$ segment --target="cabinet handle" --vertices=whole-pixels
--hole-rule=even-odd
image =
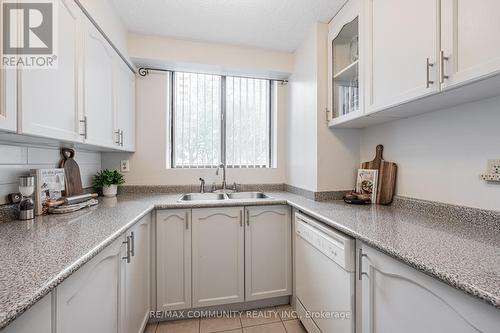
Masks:
[[[444,55],[444,51],[442,50],[441,49],[440,56],[440,67],[441,79],[441,83],[444,83],[445,80],[449,79],[449,76],[445,74],[445,61],[449,61],[449,57],[445,57]]]
[[[250,217],[249,210],[246,210],[246,220],[247,226],[250,226]]]
[[[325,113],[326,119],[326,123],[328,124],[330,119],[329,115],[330,111],[327,107],[325,110],[326,111]]]
[[[122,130],[120,130],[120,146],[122,146],[123,148],[124,142],[124,131]]]
[[[126,238],[127,240],[123,242],[122,243],[122,244],[126,244],[126,256],[121,258],[123,259],[121,260],[126,260],[127,263],[129,263],[131,262],[130,251],[130,238],[128,235]]]
[[[431,68],[435,65],[432,63],[430,63],[430,59],[428,57],[426,60],[426,88],[429,88],[431,84],[434,84],[434,81],[430,80],[430,68]]]
[[[119,129],[114,132],[116,134],[117,138],[115,141],[115,142],[117,145],[121,145],[121,132]]]
[[[363,257],[366,257],[367,255],[363,253],[362,249],[359,249],[358,254],[358,278],[361,282],[362,278],[362,276],[366,273],[363,273],[363,266],[362,261]]]
[[[86,139],[87,139],[88,130],[86,129],[88,129],[87,122],[87,115],[86,117],[85,115],[83,120],[79,120],[80,123],[83,123],[84,127],[84,131],[82,135],[81,133],[80,136],[83,136],[85,140]]]
[[[240,217],[239,215],[240,219],[240,227],[243,227],[243,221],[242,210],[240,210],[239,213]]]
[[[131,256],[135,256],[135,233],[133,232],[131,232],[130,239],[131,247],[130,245],[131,249]]]
[[[189,214],[187,211],[185,214],[185,222],[186,230],[190,229],[189,228]]]

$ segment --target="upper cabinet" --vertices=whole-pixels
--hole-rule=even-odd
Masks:
[[[114,131],[116,140],[115,141],[120,148],[127,151],[135,151],[135,76],[124,62],[120,58],[116,57],[115,60],[115,96],[114,119]]]
[[[364,58],[364,49],[363,45],[364,39],[364,35],[359,33],[362,31],[363,17],[363,9],[362,0],[355,0],[347,3],[335,17],[329,25],[328,46],[329,57],[328,66],[328,109],[331,113],[328,120],[333,124],[337,123],[356,116],[363,112],[363,98],[364,84],[363,80]]]
[[[78,71],[80,49],[80,35],[79,31],[82,13],[73,0],[61,0],[57,10],[59,27],[58,46],[58,67],[54,69],[22,69],[20,73],[21,81],[19,112],[19,133],[74,142],[82,142],[82,137],[79,132],[78,82],[79,78]]]
[[[7,69],[0,66],[0,131],[16,132],[17,126],[16,106],[17,102],[16,87],[16,69]],[[0,34],[0,54],[3,54],[3,30]],[[2,6],[0,6],[0,14],[3,18]]]
[[[497,41],[500,33],[500,22],[499,18],[500,8],[500,2],[496,0],[483,0],[479,3],[465,0],[441,0],[441,33],[442,53],[440,57],[442,68],[442,74],[440,78],[444,89],[496,74],[500,71],[500,45]]]
[[[19,134],[52,139],[57,142],[83,143],[99,148],[130,151],[135,150],[135,75],[128,65],[113,48],[109,41],[84,14],[75,1],[69,0],[61,0],[56,10],[58,29],[56,48],[57,64],[56,68],[22,68],[12,69],[0,68],[0,131],[15,132]],[[3,34],[0,33],[0,47],[2,47]],[[13,136],[9,139],[15,141],[20,136]]]
[[[500,2],[493,0],[485,0],[480,3],[463,0],[432,0],[412,1],[390,0],[350,0],[333,19],[330,24],[329,51],[329,110],[333,111],[329,125],[333,127],[361,128],[391,120],[410,117],[417,114],[450,107],[486,98],[500,95],[500,46],[495,41],[500,32],[500,24],[498,17]],[[352,56],[352,43],[348,43],[350,37],[356,34],[356,27],[359,34],[359,57]]]
[[[83,77],[84,109],[83,130],[85,134],[85,142],[92,145],[107,147],[114,147],[118,140],[113,132],[114,84],[114,58],[115,54],[113,50],[101,33],[89,22],[86,23],[84,33],[84,50]]]
[[[436,63],[438,51],[438,0],[407,1],[395,0],[366,0],[366,39],[368,68],[366,112],[369,113],[406,102],[419,97],[437,92],[439,88],[437,80],[438,67]]]

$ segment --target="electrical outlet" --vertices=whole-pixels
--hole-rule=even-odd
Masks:
[[[488,174],[500,174],[500,160],[488,160]]]
[[[130,170],[129,160],[122,160],[120,163],[120,168],[121,172],[129,172]]]

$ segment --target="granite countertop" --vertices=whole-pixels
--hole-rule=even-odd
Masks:
[[[122,234],[142,217],[154,209],[280,204],[288,204],[331,226],[380,250],[431,276],[500,308],[500,221],[495,213],[484,219],[471,218],[466,214],[445,214],[433,210],[432,206],[425,208],[408,205],[378,206],[352,206],[339,201],[318,202],[287,192],[268,193],[272,199],[256,200],[238,200],[197,203],[178,203],[180,194],[124,194],[112,199],[100,198],[100,205],[70,214],[42,216],[31,222],[16,221],[0,223],[0,329],[6,326]]]

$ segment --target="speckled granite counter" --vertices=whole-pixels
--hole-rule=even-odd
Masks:
[[[317,202],[286,192],[269,193],[272,199],[258,200],[228,200],[220,202],[206,202],[202,204],[178,203],[179,194],[131,194],[121,195],[116,199],[100,199],[100,205],[89,209],[66,215],[41,217],[32,222],[13,221],[0,224],[0,329],[7,325],[49,292],[123,233],[143,216],[155,208],[164,209],[168,208],[278,204],[287,203],[320,220],[448,284],[475,296],[500,309],[500,221],[497,214],[493,213],[480,221],[460,216],[438,214],[431,209],[409,209],[409,205],[387,207],[377,206],[351,206],[339,201]]]

